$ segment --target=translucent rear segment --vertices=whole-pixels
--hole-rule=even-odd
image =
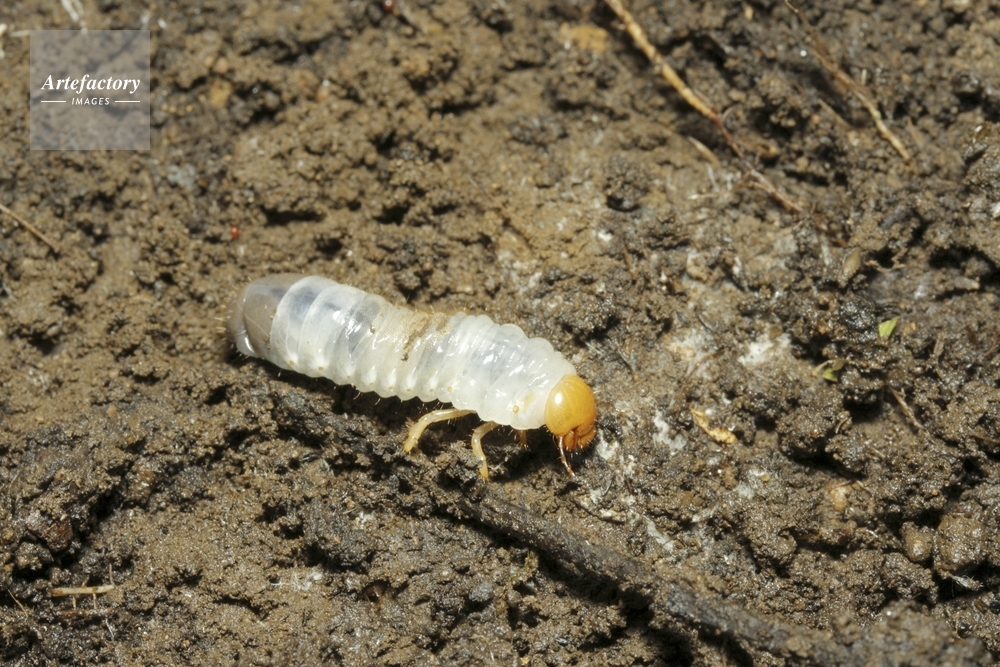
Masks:
[[[290,287],[303,278],[299,274],[278,274],[254,281],[242,289],[228,306],[227,328],[239,351],[249,356],[260,357],[271,360],[264,352],[269,346],[271,325],[278,305]]]

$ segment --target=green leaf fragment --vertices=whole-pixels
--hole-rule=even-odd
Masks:
[[[885,339],[889,338],[893,332],[900,318],[896,317],[882,322],[878,325],[878,330],[880,338]]]
[[[842,369],[847,363],[847,359],[832,359],[824,362],[815,367],[812,371],[814,375],[820,376],[829,381],[834,382],[838,382],[838,371]]]

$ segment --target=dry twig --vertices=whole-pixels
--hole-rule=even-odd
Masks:
[[[890,387],[890,391],[891,393],[897,401],[905,415],[910,422],[916,429],[918,431],[922,431],[923,427],[910,407],[905,400],[905,397],[897,389]]]
[[[16,598],[8,586],[7,591],[11,598],[17,605],[20,609],[23,614],[26,618],[30,618],[28,613],[26,609],[22,603]]]
[[[18,223],[44,243],[58,256],[60,251],[56,244],[36,227],[2,204],[0,204],[0,210],[13,218]]]
[[[842,70],[833,58],[819,34],[804,16],[799,8],[789,0],[785,0],[786,4],[802,23],[814,46],[814,53],[820,64],[864,106],[870,115],[880,135],[909,163],[913,160],[912,156],[900,139],[885,124],[881,114],[865,87],[856,81],[848,74]]]
[[[605,0],[606,4],[615,12],[636,44],[670,84],[691,106],[714,124],[718,129],[729,147],[740,161],[746,173],[747,178],[753,185],[765,191],[788,210],[797,213],[803,213],[805,209],[754,167],[746,153],[737,142],[730,131],[726,128],[721,115],[714,109],[695,91],[691,89],[650,42],[642,28],[620,0]]]

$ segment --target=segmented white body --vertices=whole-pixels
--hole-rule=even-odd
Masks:
[[[424,313],[393,305],[379,296],[317,276],[302,277],[284,274],[261,279],[247,286],[230,313],[229,328],[241,352],[313,377],[326,377],[339,384],[350,384],[362,391],[405,400],[416,396],[425,402],[440,401],[453,404],[456,408],[474,410],[481,418],[518,429],[534,429],[545,425],[545,404],[553,388],[565,375],[576,375],[574,367],[544,339],[527,337],[516,324],[498,325],[485,315]]]

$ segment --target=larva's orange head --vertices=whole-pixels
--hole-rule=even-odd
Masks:
[[[565,375],[555,386],[550,393],[546,403],[544,415],[547,428],[560,439],[561,447],[569,452],[586,447],[595,435],[596,405],[594,395],[588,384],[576,375]]]

